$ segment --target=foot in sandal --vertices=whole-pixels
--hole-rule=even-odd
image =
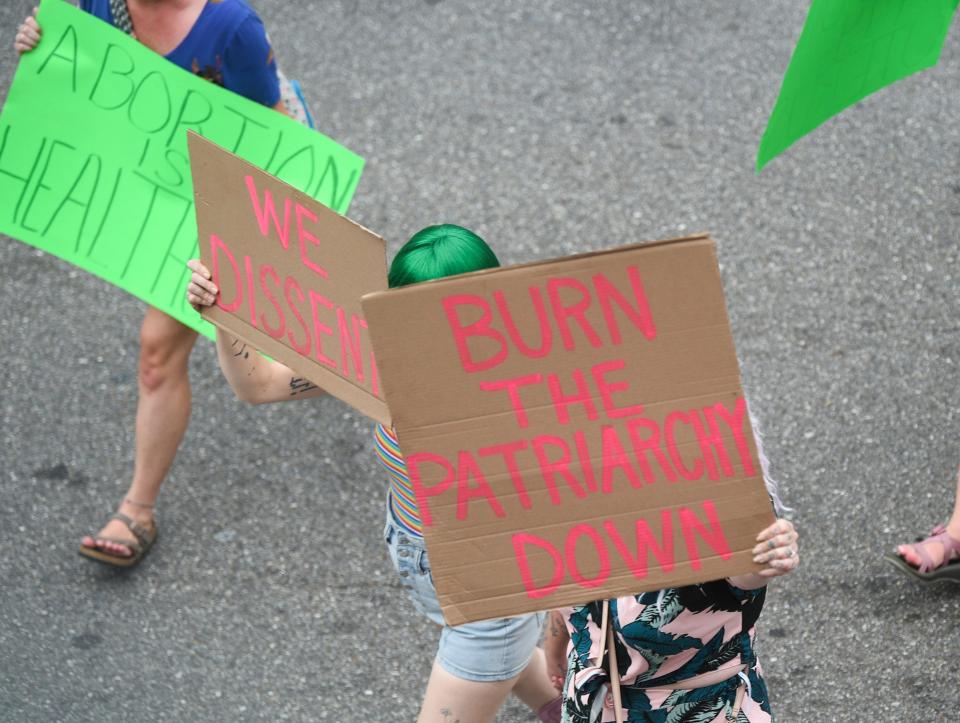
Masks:
[[[96,535],[86,535],[81,542],[80,554],[98,561],[119,566],[131,566],[137,563],[145,556],[156,536],[156,526],[153,514],[153,506],[126,499],[121,504],[118,511]]]
[[[949,528],[939,524],[929,536],[914,543],[899,545],[896,549],[896,554],[887,555],[886,559],[901,571],[923,582],[946,581],[960,583],[960,534],[952,534]]]

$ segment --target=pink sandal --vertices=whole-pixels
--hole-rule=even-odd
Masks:
[[[929,583],[943,581],[960,584],[960,541],[948,534],[944,525],[937,525],[929,536],[910,545],[921,560],[920,567],[914,567],[896,552],[885,555],[884,559],[902,572],[911,576],[923,583]],[[926,548],[927,543],[938,542],[943,546],[943,558],[939,565],[934,564]]]

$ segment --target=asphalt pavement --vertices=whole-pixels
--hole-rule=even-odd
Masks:
[[[349,216],[388,239],[391,255],[412,232],[431,223],[454,222],[476,229],[508,264],[708,229],[719,242],[724,284],[747,392],[766,430],[766,448],[801,536],[801,568],[772,584],[758,629],[759,649],[779,722],[956,721],[960,707],[960,587],[920,588],[880,561],[884,552],[948,516],[960,435],[960,23],[951,30],[939,66],[867,98],[754,175],[754,153],[809,4],[772,0],[533,2],[438,0],[256,1],[286,73],[301,80],[322,130],[368,160]],[[81,534],[97,529],[127,486],[131,470],[140,302],[65,263],[5,237],[0,239],[0,351],[5,366],[0,393],[0,721],[413,721],[438,635],[409,605],[386,556],[381,534],[385,480],[373,459],[370,421],[334,399],[252,408],[236,400],[218,370],[212,344],[201,342],[193,356],[194,410],[189,431],[161,498],[159,542],[142,566],[125,574],[98,566],[75,554]],[[0,3],[0,88],[4,95],[17,68],[11,41],[29,3]],[[500,723],[533,719],[513,702],[500,713]]]

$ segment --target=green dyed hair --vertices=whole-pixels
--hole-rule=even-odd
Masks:
[[[398,287],[443,277],[500,266],[497,257],[483,239],[468,229],[453,224],[441,224],[427,227],[414,234],[395,256],[389,270],[388,281],[390,287]]]

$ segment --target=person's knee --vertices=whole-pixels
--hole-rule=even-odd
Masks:
[[[187,375],[187,362],[193,339],[180,334],[170,334],[163,331],[144,327],[141,331],[139,366],[139,383],[146,392],[154,392],[173,381],[179,380]]]

